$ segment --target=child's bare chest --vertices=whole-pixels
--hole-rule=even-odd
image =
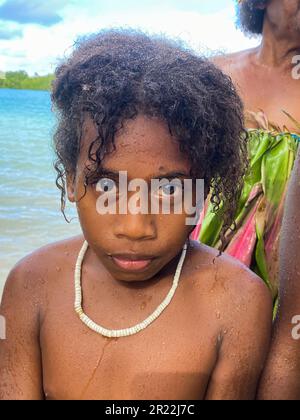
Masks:
[[[204,399],[211,373],[216,362],[217,330],[213,323],[209,323],[209,319],[196,319],[197,310],[183,310],[183,301],[179,297],[160,318],[143,332],[131,337],[110,340],[96,334],[84,326],[73,311],[65,310],[49,311],[43,326],[41,338],[42,346],[44,389],[47,399],[159,399],[175,400],[186,399]],[[128,326],[131,326],[132,320],[128,320]]]

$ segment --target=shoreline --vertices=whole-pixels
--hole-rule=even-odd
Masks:
[[[6,87],[0,86],[0,90],[10,90],[23,91],[27,91],[46,92],[50,93],[51,90],[50,89],[46,89],[24,88],[10,87]]]

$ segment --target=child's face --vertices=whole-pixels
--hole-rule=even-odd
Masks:
[[[141,281],[151,279],[178,255],[191,232],[192,227],[186,225],[186,213],[178,214],[150,214],[118,214],[112,214],[100,215],[97,209],[97,201],[102,192],[97,191],[96,185],[88,185],[85,197],[85,167],[90,164],[88,157],[89,147],[98,134],[91,120],[85,120],[83,135],[83,144],[79,159],[74,183],[69,182],[68,191],[70,201],[77,201],[78,212],[84,235],[94,252],[116,280],[125,281]],[[143,179],[150,185],[152,179],[172,178],[190,179],[190,163],[186,156],[180,152],[178,143],[171,136],[166,124],[158,120],[139,116],[134,120],[126,121],[124,128],[116,137],[116,151],[106,156],[101,167],[102,174],[96,180],[103,179],[103,186],[111,190],[110,179],[117,182],[119,171],[127,171],[128,182],[135,179]],[[129,192],[128,199],[135,193]]]

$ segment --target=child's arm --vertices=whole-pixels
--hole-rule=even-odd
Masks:
[[[273,400],[300,399],[300,341],[293,338],[292,331],[295,327],[295,334],[298,335],[300,331],[299,325],[292,325],[293,318],[300,315],[300,148],[296,164],[291,180],[287,199],[285,217],[282,230],[280,264],[280,304],[279,313],[275,325],[271,349],[267,364],[260,387],[259,394],[259,399]]]
[[[1,306],[0,307],[0,315],[5,318],[6,328],[6,340],[0,340],[0,400],[39,400],[44,398],[43,393],[42,380],[41,357],[39,342],[39,322],[40,292],[38,285],[39,281],[34,272],[30,268],[30,257],[26,262],[20,263],[10,274],[7,281]]]
[[[255,400],[259,380],[262,372],[269,347],[270,341],[272,321],[272,301],[270,292],[262,282],[252,273],[243,271],[241,274],[232,273],[231,283],[235,283],[238,277],[239,289],[231,299],[227,303],[227,311],[229,318],[224,320],[224,327],[219,339],[219,350],[218,359],[213,373],[210,382],[206,398],[208,400]]]

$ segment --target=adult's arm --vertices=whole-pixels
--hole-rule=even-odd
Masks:
[[[293,320],[296,321],[295,317],[300,316],[300,148],[290,183],[287,199],[286,208],[282,231],[280,257],[280,304],[278,316],[275,322],[271,349],[261,383],[258,395],[259,399],[268,400],[300,400],[300,340],[296,338],[300,331],[299,326],[293,324]]]

